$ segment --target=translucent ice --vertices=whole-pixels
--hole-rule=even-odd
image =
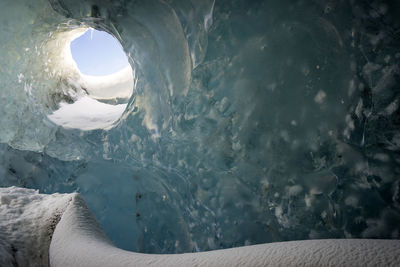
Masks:
[[[399,238],[400,213],[399,150],[400,144],[399,119],[399,6],[391,1],[323,1],[169,0],[165,1],[39,0],[32,3],[26,0],[5,0],[0,2],[0,112],[0,186],[18,185],[47,192],[80,192],[112,240],[122,248],[143,252],[182,252],[206,250],[275,241],[320,238],[366,237],[377,238]],[[105,30],[120,41],[132,67],[133,89],[123,95],[127,102],[112,106],[120,112],[107,126],[76,129],[50,119],[68,105],[80,105],[78,101],[90,91],[93,100],[105,105],[111,102],[103,97],[117,98],[96,86],[88,90],[64,53],[71,40],[88,27]]]

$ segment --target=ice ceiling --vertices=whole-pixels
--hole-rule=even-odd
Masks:
[[[120,248],[149,253],[171,253],[209,250],[257,243],[301,239],[358,237],[399,238],[400,232],[400,111],[399,106],[400,4],[394,1],[316,1],[178,0],[109,1],[103,0],[1,0],[0,5],[0,186],[15,185],[38,189],[44,193],[77,191],[82,195],[110,237]],[[75,34],[86,26],[109,32],[121,42],[132,67],[133,83],[118,120],[105,127],[74,129],[56,123],[49,118],[65,104],[76,104],[88,91],[78,82],[80,78],[63,51]]]

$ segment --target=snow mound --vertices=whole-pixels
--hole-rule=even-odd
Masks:
[[[69,202],[74,198],[74,194],[53,194],[51,195],[39,194],[37,190],[27,189],[15,187],[0,188],[0,266],[49,266],[49,259],[48,255],[51,238],[55,228]]]
[[[400,240],[344,239],[310,240],[264,244],[206,252],[165,255],[134,253],[117,248],[110,241],[81,197],[77,194],[55,194],[49,195],[39,194],[37,190],[10,187],[0,189],[0,266],[50,266],[81,266],[329,266],[400,266]]]
[[[116,122],[124,111],[127,105],[123,104],[113,105],[102,103],[88,96],[84,96],[72,104],[64,103],[60,103],[60,108],[47,117],[56,124],[71,129],[92,130],[96,129],[109,128],[112,124]]]
[[[86,89],[87,93],[94,99],[101,99],[105,100],[119,98],[125,99],[129,99],[133,93],[134,83],[134,79],[131,66],[130,65],[115,73],[109,75],[101,76],[93,76],[82,74],[80,76],[79,84]]]
[[[126,251],[115,247],[103,231],[81,197],[76,194],[63,215],[55,230],[50,247],[50,266],[400,266],[400,240],[344,239],[336,239],[296,241],[265,244],[205,252],[163,255],[157,254],[145,254]]]

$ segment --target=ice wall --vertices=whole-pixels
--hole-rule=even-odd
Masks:
[[[81,193],[113,241],[122,248],[144,252],[183,252],[214,249],[266,242],[301,239],[358,237],[399,238],[399,144],[399,5],[391,1],[223,1],[158,1],[44,0],[33,3],[21,0],[1,1],[0,32],[0,102],[0,143],[0,186],[16,185],[39,189],[43,192],[70,192],[75,190]],[[73,69],[63,60],[61,52],[71,31],[87,25],[110,32],[121,42],[135,72],[136,88],[121,119],[112,129],[91,131],[69,130],[55,125],[46,118],[64,101],[71,102],[82,92]]]

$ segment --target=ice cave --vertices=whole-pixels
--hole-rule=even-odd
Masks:
[[[400,266],[400,2],[390,0],[9,0],[0,0],[0,266],[367,266]],[[120,46],[125,61],[109,72],[96,72],[98,56],[85,58],[90,67],[83,67],[73,54],[78,38],[95,38],[98,33],[105,34]],[[96,48],[80,53],[85,57]],[[109,68],[117,56],[110,56]]]

